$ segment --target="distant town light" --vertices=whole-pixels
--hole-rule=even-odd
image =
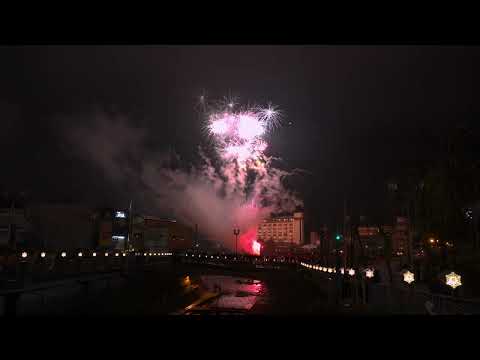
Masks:
[[[116,255],[118,258],[119,254],[120,253],[115,253],[115,257]]]
[[[415,277],[413,273],[407,270],[403,274],[403,281],[404,281],[409,284],[410,284],[415,281]]]
[[[109,257],[107,256],[109,255],[107,251],[105,254],[105,257]]]
[[[83,256],[82,252],[79,252],[78,255],[78,257],[82,257]]]
[[[454,289],[457,287],[462,285],[461,278],[462,277],[454,272],[452,272],[446,275],[446,284],[453,288]]]
[[[340,269],[341,274],[345,274],[343,273],[345,272],[343,267],[341,268]]]
[[[21,256],[22,258],[26,258],[28,256],[27,252],[22,252]]]
[[[62,252],[61,255],[61,257],[66,257],[66,252]]]
[[[97,253],[96,255],[96,252],[93,252],[92,256],[95,257],[96,257]]]
[[[327,272],[328,270],[328,273],[332,273],[333,272],[332,268],[328,268]]]
[[[142,254],[145,256],[147,256],[147,253]]]
[[[355,271],[352,267],[351,269],[349,269],[348,273],[350,276],[354,276],[355,275]]]
[[[45,252],[41,252],[40,256],[43,258],[46,256]]]
[[[125,257],[127,255],[124,253],[121,255]]]

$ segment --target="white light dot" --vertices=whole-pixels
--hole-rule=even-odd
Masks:
[[[26,258],[28,256],[26,252],[22,252],[21,256],[22,258]]]
[[[46,256],[45,252],[43,252],[39,255],[43,258]]]
[[[78,257],[82,257],[83,256],[82,252],[79,252],[78,255]]]
[[[62,252],[61,255],[61,257],[66,257],[66,252]]]
[[[93,257],[97,257],[95,256],[97,255],[95,251],[92,255]]]

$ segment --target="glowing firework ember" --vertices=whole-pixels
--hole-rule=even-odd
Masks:
[[[253,240],[252,246],[252,250],[255,256],[256,255],[260,255],[261,248],[261,244],[255,240]]]

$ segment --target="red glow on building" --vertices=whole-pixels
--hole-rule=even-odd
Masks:
[[[257,230],[256,226],[244,233],[240,235],[239,240],[240,249],[241,249],[247,254],[253,255],[257,255],[260,253],[260,249],[257,247],[261,244],[257,242]],[[255,243],[257,244],[259,245],[255,245]],[[257,254],[257,250],[258,248],[258,252]]]

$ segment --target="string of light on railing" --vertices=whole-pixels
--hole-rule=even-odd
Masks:
[[[171,252],[164,252],[162,253],[143,253],[143,257],[144,256],[171,256],[174,254]],[[22,251],[18,256],[23,259],[32,258],[31,254],[26,251]],[[128,251],[123,251],[121,252],[117,252],[113,253],[115,257],[121,257],[119,256],[125,257],[132,252]],[[53,252],[49,252],[50,256],[59,254],[62,259],[67,257],[67,251],[63,251],[59,253]],[[76,257],[81,258],[88,257],[88,252],[86,253],[81,251],[76,253]],[[47,256],[47,252],[43,251],[39,253],[40,258],[45,259]],[[110,253],[105,251],[104,256],[109,258]],[[93,257],[97,257],[97,252],[92,252],[91,255]],[[141,256],[142,253],[135,253],[130,255]]]
[[[320,271],[328,273],[336,273],[337,271],[335,268],[331,267],[323,267],[318,265],[314,265],[303,262],[301,262],[300,265],[309,269]],[[351,269],[347,269],[347,271],[350,276],[354,276],[356,272],[353,268],[349,268]],[[373,277],[373,270],[369,269],[367,269],[367,271],[366,275],[368,278]],[[344,268],[340,268],[340,273],[344,276],[345,272]]]

